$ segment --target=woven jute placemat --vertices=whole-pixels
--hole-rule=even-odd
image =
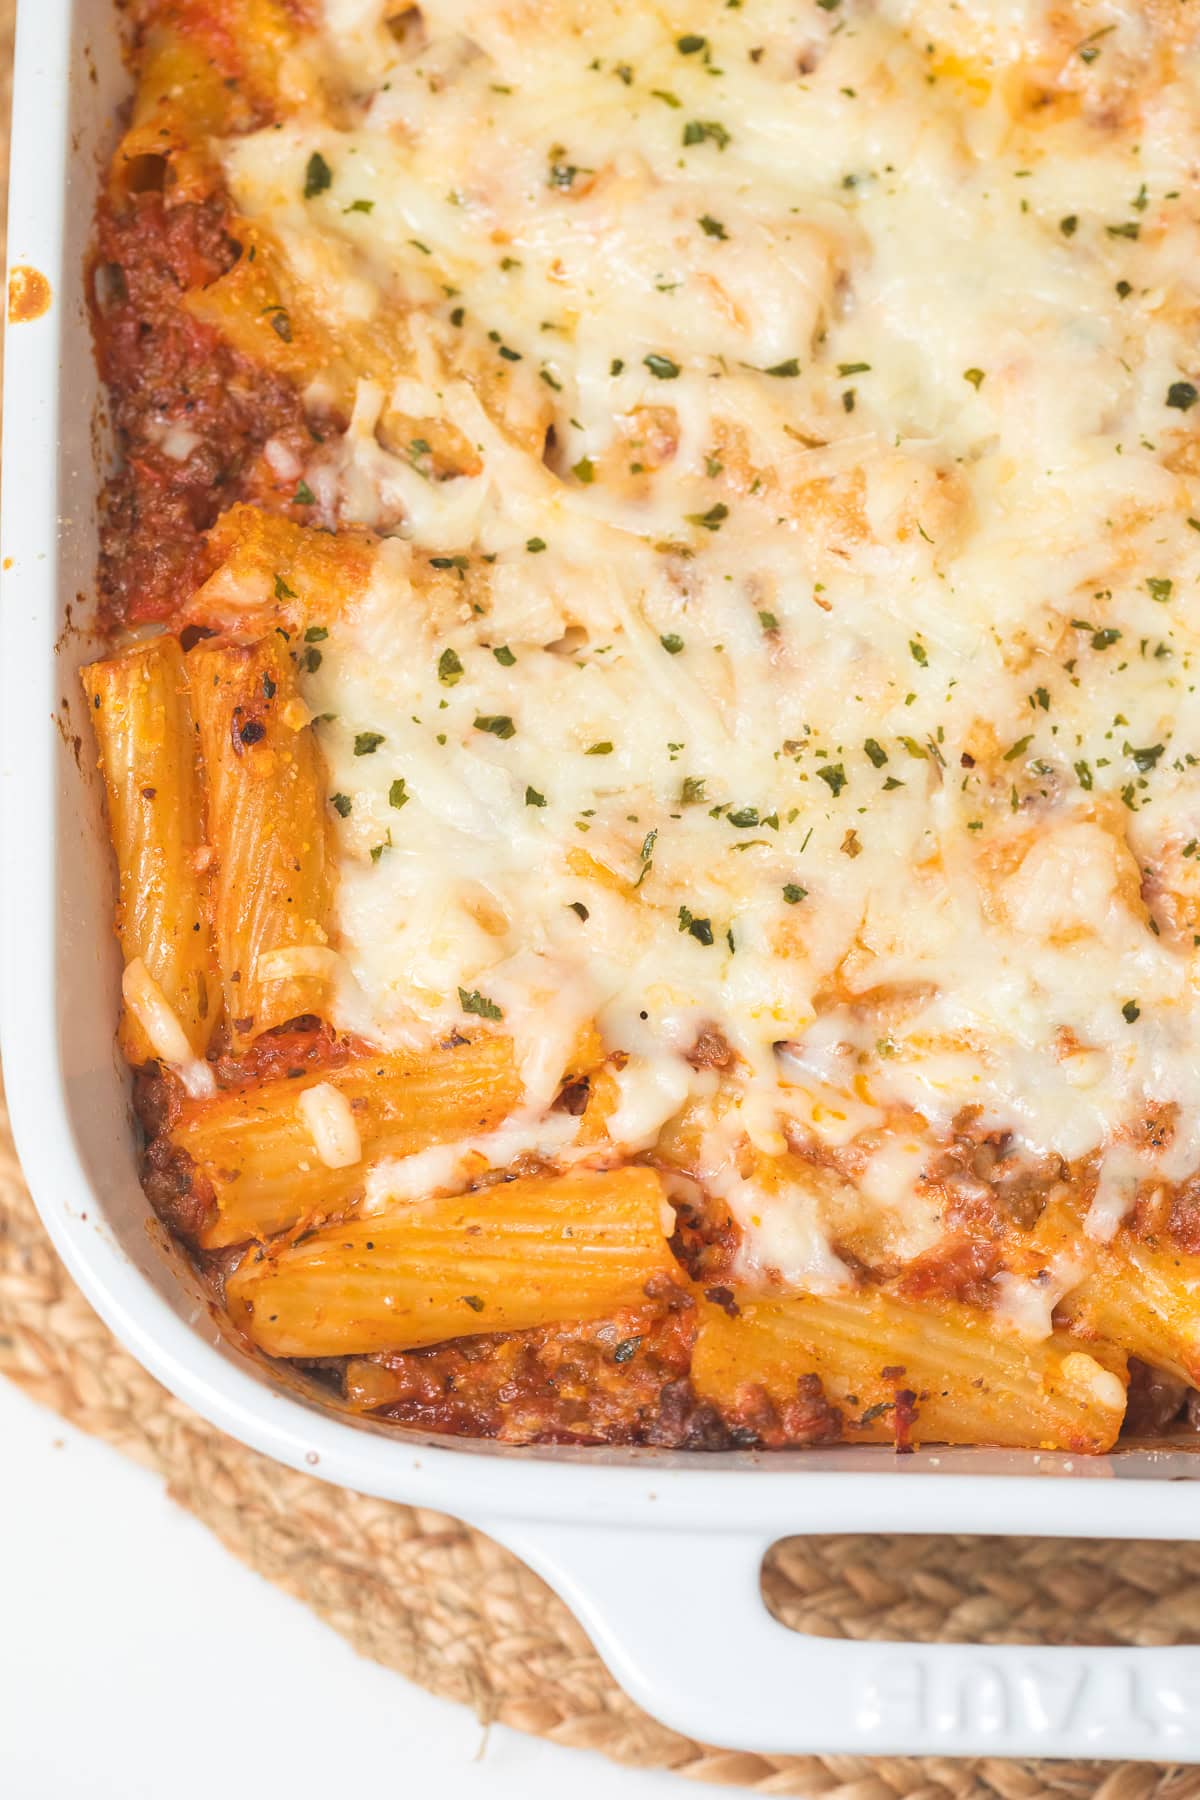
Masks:
[[[437,1514],[345,1492],[272,1463],[213,1429],[164,1391],[113,1339],[67,1276],[41,1226],[20,1173],[0,1095],[0,1372],[35,1399],[159,1473],[171,1494],[247,1564],[310,1607],[362,1653],[481,1717],[633,1766],[666,1769],[697,1780],[774,1795],[837,1796],[839,1800],[987,1800],[1069,1796],[1071,1800],[1200,1800],[1200,1770],[1150,1765],[923,1758],[766,1757],[694,1743],[652,1720],[619,1689],[564,1604],[511,1553],[461,1523]],[[764,1571],[764,1592],[775,1614],[796,1629],[847,1638],[1158,1644],[1200,1640],[1200,1546],[857,1537],[789,1540],[775,1549]],[[7,127],[14,0],[0,0],[0,205],[7,180]]]
[[[116,1343],[70,1280],[45,1235],[20,1174],[0,1102],[0,1373],[77,1425],[113,1444],[163,1477],[173,1498],[200,1518],[234,1554],[310,1607],[360,1651],[441,1696],[471,1706],[479,1717],[636,1765],[768,1794],[838,1795],[840,1800],[922,1800],[1100,1795],[1106,1800],[1198,1800],[1200,1771],[1142,1765],[984,1760],[769,1757],[724,1750],[685,1739],[648,1717],[616,1685],[564,1604],[511,1553],[459,1522],[425,1510],[380,1502],[287,1470],[234,1442],[169,1395]],[[794,1627],[837,1637],[1163,1644],[1200,1639],[1200,1546],[858,1537],[787,1540],[770,1557],[763,1582],[772,1611]]]

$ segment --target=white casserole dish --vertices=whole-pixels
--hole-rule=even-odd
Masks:
[[[1200,1762],[1200,1648],[1137,1650],[863,1644],[806,1639],[778,1627],[761,1605],[758,1572],[766,1547],[784,1533],[870,1530],[1187,1538],[1197,1534],[1196,1456],[1131,1451],[1097,1460],[978,1451],[907,1456],[863,1448],[770,1457],[520,1451],[401,1435],[331,1415],[254,1365],[223,1339],[191,1274],[154,1229],[138,1181],[126,1075],[113,1042],[117,979],[108,860],[73,672],[90,651],[85,626],[94,571],[97,420],[102,417],[81,286],[98,170],[125,87],[109,0],[20,0],[9,235],[10,262],[42,271],[54,295],[42,318],[8,327],[5,368],[0,796],[3,802],[2,1023],[9,1098],[18,1147],[43,1220],[72,1274],[121,1341],[171,1390],[234,1437],[294,1467],[375,1496],[448,1510],[491,1533],[535,1566],[574,1608],[617,1677],[638,1700],[682,1733],[758,1751],[1092,1756]]]

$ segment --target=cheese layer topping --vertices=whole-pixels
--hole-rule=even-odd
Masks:
[[[859,1146],[858,1203],[891,1220],[891,1252],[903,1259],[937,1244],[941,1219],[919,1195],[934,1145],[967,1106],[1031,1155],[1105,1156],[1178,1180],[1200,1163],[1200,701],[1196,700],[1199,583],[1200,59],[1153,4],[954,6],[946,0],[743,0],[685,6],[435,0],[398,20],[383,0],[324,0],[322,28],[336,105],[223,146],[234,203],[264,228],[331,339],[376,346],[348,434],[305,473],[326,524],[358,520],[389,534],[366,599],[332,624],[306,688],[329,763],[339,861],[340,1023],[386,1043],[424,1043],[470,1014],[514,1034],[531,1113],[549,1103],[588,1020],[627,1057],[612,1134],[639,1151],[689,1107],[704,1146],[697,1172],[747,1228],[746,1261],[803,1287],[841,1280],[824,1197],[748,1175],[745,1147]],[[1124,1142],[1147,1106],[1179,1108],[1154,1162]],[[1115,1231],[1134,1183],[1104,1185],[1095,1231]]]

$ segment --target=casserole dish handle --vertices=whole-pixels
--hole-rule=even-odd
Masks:
[[[1200,1647],[1134,1648],[863,1642],[813,1637],[793,1632],[770,1616],[761,1597],[760,1569],[772,1536],[749,1532],[693,1532],[502,1520],[479,1523],[542,1575],[574,1612],[622,1688],[662,1722],[699,1741],[768,1754],[820,1753],[1091,1757],[1188,1763],[1200,1760]]]

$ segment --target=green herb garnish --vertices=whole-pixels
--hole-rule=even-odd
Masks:
[[[717,502],[704,513],[685,515],[686,522],[700,528],[715,532],[719,530],[723,521],[728,517],[729,509],[725,503]]]
[[[707,918],[696,918],[685,905],[679,907],[679,931],[688,933],[704,946],[712,946],[714,937],[711,920]]]
[[[311,199],[325,191],[331,186],[333,177],[331,169],[325,159],[319,151],[314,151],[308,160],[303,191],[305,199]]]
[[[493,1020],[500,1020],[503,1016],[502,1009],[478,990],[469,991],[459,986],[458,991],[462,1012]]]
[[[685,125],[682,137],[683,147],[691,147],[709,141],[715,143],[719,150],[723,151],[732,140],[729,131],[717,121],[707,121],[691,120]]]

